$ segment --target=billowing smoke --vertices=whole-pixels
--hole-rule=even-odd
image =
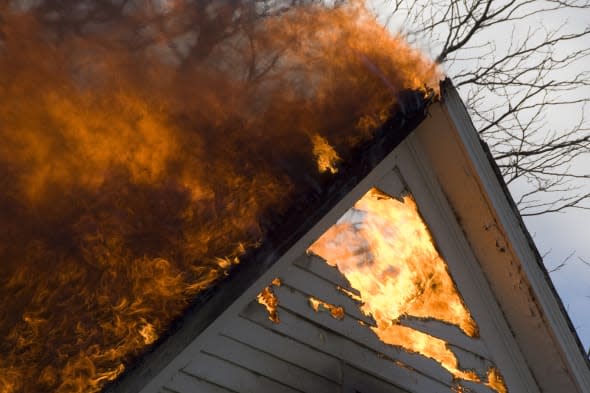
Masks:
[[[248,249],[264,239],[267,219],[285,210],[297,191],[297,176],[318,176],[316,141],[321,141],[333,155],[346,160],[347,152],[364,139],[389,116],[399,91],[437,85],[438,70],[398,38],[389,35],[359,1],[332,6],[255,1],[204,0],[88,1],[33,0],[1,2],[0,18],[0,392],[95,392],[123,371],[125,362],[153,342],[196,294],[220,277]]]

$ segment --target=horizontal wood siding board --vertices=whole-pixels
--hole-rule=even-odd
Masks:
[[[466,351],[461,348],[450,345],[448,346],[457,358],[460,368],[466,370],[471,370],[475,371],[480,378],[485,381],[487,378],[487,370],[491,367],[495,366],[493,362],[480,356],[468,351]]]
[[[331,283],[295,265],[291,265],[286,271],[281,278],[282,283],[287,286],[296,290],[301,293],[305,294],[307,300],[311,296],[328,303],[337,306],[343,306],[345,313],[356,319],[371,325],[375,326],[375,322],[372,318],[365,315],[360,311],[360,303],[354,300],[344,293]]]
[[[404,318],[400,320],[401,324],[423,332],[439,338],[454,346],[459,347],[487,359],[490,359],[490,355],[485,343],[482,338],[471,338],[464,333],[456,326],[445,323],[441,321],[433,320],[426,320],[414,318]]]
[[[325,354],[310,346],[301,343],[286,335],[281,334],[244,318],[236,318],[236,322],[223,328],[220,334],[230,337],[242,342],[246,342],[266,352],[273,353],[276,357],[296,365],[318,375],[322,376],[336,383],[341,383],[341,364],[340,360],[332,356]]]
[[[316,275],[331,283],[335,286],[339,286],[359,296],[360,292],[351,286],[349,282],[336,267],[328,265],[326,261],[319,257],[313,254],[309,255],[305,254],[298,258],[293,262],[296,266],[300,267],[311,273]]]
[[[411,393],[408,391],[390,384],[390,383],[379,378],[368,374],[348,364],[345,364],[343,372],[343,376],[344,380],[342,393]],[[447,390],[443,393],[449,393]]]
[[[385,381],[413,392],[429,392],[448,391],[451,384],[451,376],[434,361],[404,351],[390,346],[386,346],[386,354],[372,349],[350,338],[326,328],[320,324],[303,318],[285,309],[279,311],[281,322],[276,324],[268,320],[266,312],[258,303],[253,303],[243,311],[243,317],[253,322],[284,335],[288,336],[297,341],[316,348],[320,351],[340,359],[371,375],[377,376]],[[394,362],[392,358],[400,358],[402,353],[408,358],[413,356],[425,363],[423,368],[427,368],[428,376],[417,371],[405,368]],[[438,381],[433,375],[441,375],[446,382]],[[332,320],[336,322],[342,321]]]
[[[181,371],[174,375],[165,385],[163,388],[175,393],[236,393],[236,391],[226,389],[217,385],[212,384],[206,381]]]
[[[462,380],[461,385],[466,388],[465,390],[470,393],[497,393],[495,390],[487,386],[467,381],[463,381]]]
[[[270,379],[303,392],[308,393],[324,392],[327,393],[338,393],[340,389],[339,384],[317,375],[293,364],[284,361],[274,356],[228,337],[218,336],[216,339],[210,342],[203,348],[202,352],[225,359],[248,370],[264,376]]]
[[[242,393],[259,393],[263,392],[284,393],[302,393],[301,391],[294,389],[272,380],[264,376],[246,369],[221,358],[204,353],[200,353],[187,365],[182,370],[188,374],[225,388],[231,390]]]
[[[380,340],[373,331],[366,326],[361,325],[357,319],[346,316],[341,320],[335,319],[327,312],[322,311],[316,312],[311,308],[305,295],[291,288],[280,287],[275,289],[279,300],[279,319],[283,309],[288,310],[299,317],[321,326],[324,329],[346,337],[352,340],[358,344],[366,347],[378,353],[383,354],[430,375],[441,382],[450,385],[452,378],[451,374],[443,368],[438,362],[420,355],[406,351],[401,348],[385,344]]]

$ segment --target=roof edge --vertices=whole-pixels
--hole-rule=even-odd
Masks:
[[[523,270],[538,301],[539,307],[542,312],[546,323],[554,334],[553,340],[560,346],[563,357],[572,375],[583,392],[590,391],[590,362],[572,323],[543,263],[543,260],[519,212],[516,204],[505,182],[488,146],[480,137],[458,93],[449,78],[441,83],[441,91],[442,99],[456,127],[459,136],[471,161],[479,174],[479,181],[488,197],[508,239],[515,245],[514,249],[520,261]]]

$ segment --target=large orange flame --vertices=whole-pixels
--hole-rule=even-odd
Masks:
[[[287,208],[300,187],[295,187],[299,174],[316,175],[313,136],[318,135],[341,158],[386,119],[399,91],[437,85],[438,70],[399,38],[390,36],[358,1],[332,8],[312,4],[285,9],[260,7],[260,2],[178,1],[145,6],[143,2],[89,2],[87,7],[73,7],[67,2],[36,1],[17,9],[15,1],[0,4],[0,276],[0,392],[93,392],[121,374],[127,361],[154,341],[197,293],[219,279],[245,250],[256,245],[265,235],[264,221]]]
[[[371,328],[384,343],[398,346],[434,359],[459,379],[480,381],[475,372],[461,369],[456,357],[445,341],[403,325],[399,322],[405,316],[436,319],[459,327],[466,335],[474,338],[477,334],[477,326],[463,302],[447,270],[446,264],[437,251],[426,226],[419,215],[416,204],[408,195],[401,202],[373,188],[358,201],[350,211],[316,241],[308,250],[327,260],[328,265],[336,266],[349,281],[352,287],[359,291],[362,302],[361,310],[375,319],[377,325]],[[490,373],[489,386],[500,392],[497,374],[496,370]]]

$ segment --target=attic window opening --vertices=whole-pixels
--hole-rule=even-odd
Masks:
[[[434,319],[457,327],[466,335],[473,338],[478,337],[478,328],[462,299],[448,271],[446,263],[438,252],[428,229],[421,217],[414,199],[409,194],[398,200],[373,187],[308,249],[308,253],[313,253],[324,259],[328,264],[337,268],[360,294],[362,312],[376,321],[376,326],[369,327],[383,343],[400,347],[404,349],[433,359],[450,372],[456,380],[465,380],[480,383],[481,379],[474,371],[462,369],[454,353],[445,341],[404,325],[404,318]],[[485,383],[498,392],[506,392],[497,386],[503,385],[501,377],[495,372],[494,384]]]

